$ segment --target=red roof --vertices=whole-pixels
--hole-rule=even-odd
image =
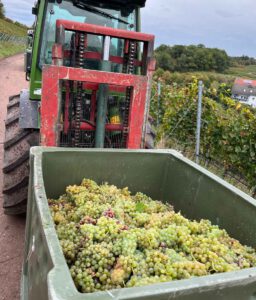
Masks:
[[[241,78],[236,78],[235,83],[236,85],[245,86],[249,86],[249,85],[253,87],[256,87],[256,80],[247,79]]]

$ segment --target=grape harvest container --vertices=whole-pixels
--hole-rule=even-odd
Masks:
[[[181,300],[256,300],[256,268],[245,269],[240,271],[212,275],[133,288],[126,288],[88,294],[79,293],[74,284],[60,246],[48,206],[47,198],[57,198],[65,192],[65,187],[71,184],[79,184],[83,178],[89,178],[94,180],[98,183],[106,182],[121,187],[128,187],[133,192],[139,191],[145,193],[153,198],[169,202],[186,217],[198,220],[202,218],[210,219],[213,223],[227,230],[230,235],[247,245],[256,247],[256,204],[255,200],[219,178],[185,158],[177,152],[172,150],[147,151],[141,150],[90,150],[36,147],[31,149],[29,195],[27,216],[25,252],[21,284],[21,300],[111,300],[115,299],[126,300],[136,299],[151,300],[168,300],[172,299]]]

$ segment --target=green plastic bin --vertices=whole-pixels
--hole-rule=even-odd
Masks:
[[[48,206],[47,198],[56,198],[64,192],[67,185],[80,183],[83,178],[90,178],[99,183],[106,182],[122,187],[128,186],[133,193],[139,191],[145,193],[153,198],[168,202],[188,218],[197,219],[206,218],[226,229],[228,233],[242,242],[252,247],[256,247],[256,207],[255,200],[209,172],[183,157],[177,151],[148,151],[140,150],[136,151],[120,150],[88,150],[36,147],[31,149],[31,168],[24,263],[21,284],[21,299],[28,300],[104,300],[123,299],[168,300],[172,299],[183,300],[199,300],[203,299],[212,300],[251,300],[256,299],[256,268],[247,269],[239,271],[170,282],[135,288],[124,289],[88,294],[81,294],[76,290],[60,247]]]

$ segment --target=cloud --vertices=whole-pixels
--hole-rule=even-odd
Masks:
[[[143,24],[142,28],[144,32],[152,33],[156,35],[156,44],[159,45],[163,43],[171,45],[176,44],[204,44],[210,47],[217,47],[225,50],[231,55],[240,55],[245,54],[256,57],[256,42],[253,38],[255,29],[256,10],[251,9],[255,6],[255,0],[185,0],[147,0],[147,4],[146,8],[142,10],[142,20]]]
[[[224,18],[235,18],[243,16],[243,14],[241,13],[233,13],[235,12],[219,9],[217,9],[216,12],[216,14]]]
[[[31,10],[35,1],[36,0],[3,0],[3,2],[6,12],[7,17],[8,17],[14,20],[21,22],[30,26],[32,25],[35,18],[32,14]]]
[[[256,10],[252,9],[255,5],[255,0],[164,0],[147,0],[146,8],[142,9],[142,30],[145,32],[156,34],[156,44],[158,45],[163,43],[172,45],[175,44],[204,44],[211,47],[218,47],[226,50],[230,55],[240,55],[245,54],[256,57],[256,41],[253,37],[255,36],[255,29]],[[34,18],[30,12],[35,0],[3,0],[6,10],[7,16],[13,19],[29,25],[33,24]]]

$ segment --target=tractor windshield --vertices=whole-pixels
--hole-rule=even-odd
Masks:
[[[118,29],[132,30],[136,30],[136,22],[135,9],[126,17],[122,16],[120,10],[118,10],[103,8],[88,9],[89,5],[82,7],[74,5],[72,1],[63,1],[59,4],[52,1],[49,1],[46,7],[41,42],[41,49],[39,61],[39,66],[41,67],[45,64],[52,64],[52,47],[55,42],[56,20],[61,19],[98,25],[110,27]],[[95,51],[100,51],[102,44],[102,38],[88,35],[88,47]],[[122,46],[118,40],[112,39],[111,55],[120,55],[120,51],[122,51]],[[71,31],[66,37],[64,48],[68,50],[70,48],[72,33]]]

